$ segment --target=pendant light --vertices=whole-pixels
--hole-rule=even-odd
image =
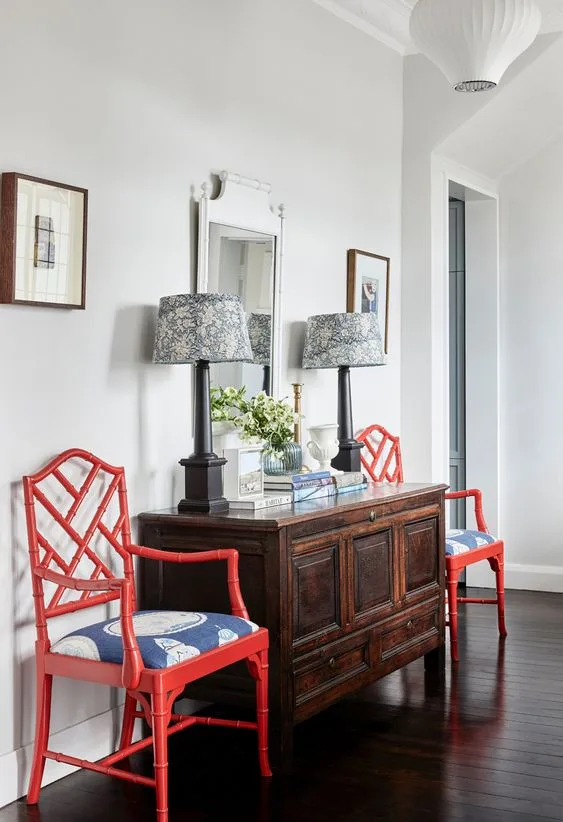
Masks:
[[[457,92],[474,92],[495,88],[507,68],[534,40],[539,31],[541,23],[541,14],[535,0],[418,0],[412,12],[410,20],[410,35],[417,49],[438,66]]]

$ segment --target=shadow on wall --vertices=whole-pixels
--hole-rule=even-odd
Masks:
[[[159,428],[159,421],[155,420],[151,423],[151,412],[155,413],[150,401],[155,395],[155,391],[149,391],[149,384],[153,389],[157,381],[168,379],[167,370],[153,364],[153,349],[158,305],[136,305],[120,308],[116,311],[108,373],[109,385],[129,392],[135,405],[135,411],[130,421],[136,420],[136,471],[133,475],[126,465],[126,475],[133,499],[144,508],[153,509],[158,505],[160,500],[156,490],[158,454],[154,437]],[[172,505],[176,498],[179,472],[171,469],[169,480],[169,496]]]

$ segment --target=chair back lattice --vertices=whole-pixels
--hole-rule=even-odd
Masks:
[[[393,483],[403,482],[402,458],[399,437],[391,434],[382,426],[375,424],[368,427],[356,436],[356,440],[365,444],[361,451],[361,460],[362,466],[373,482],[380,483],[386,482]]]
[[[39,639],[48,639],[45,619],[119,599],[121,593],[115,588],[106,591],[88,590],[77,592],[57,582],[46,582],[36,574],[36,569],[44,569],[61,574],[68,580],[79,578],[100,581],[122,578],[129,579],[134,597],[134,570],[132,556],[128,549],[131,538],[124,468],[110,465],[88,452],[73,448],[64,452],[35,474],[23,477],[24,494],[34,601]],[[116,565],[120,566],[118,576],[113,572]]]

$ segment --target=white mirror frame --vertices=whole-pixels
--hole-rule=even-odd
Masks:
[[[272,307],[272,347],[271,392],[273,397],[279,397],[281,374],[282,329],[281,324],[283,240],[284,216],[284,206],[280,205],[276,212],[270,204],[269,197],[271,190],[271,184],[223,170],[220,174],[221,189],[216,199],[210,199],[211,186],[207,182],[203,184],[199,210],[198,268],[196,288],[197,293],[206,293],[208,289],[209,241],[210,224],[215,223],[265,234],[275,237]]]

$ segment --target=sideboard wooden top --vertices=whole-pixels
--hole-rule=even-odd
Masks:
[[[379,505],[411,497],[445,491],[449,486],[442,484],[408,483],[377,485],[369,482],[366,490],[348,493],[342,495],[294,503],[255,511],[231,508],[228,512],[217,514],[180,513],[174,508],[140,513],[138,519],[144,524],[171,524],[171,520],[179,524],[204,525],[216,527],[221,525],[254,524],[267,529],[277,529],[304,521],[332,514],[338,514],[371,505]]]

